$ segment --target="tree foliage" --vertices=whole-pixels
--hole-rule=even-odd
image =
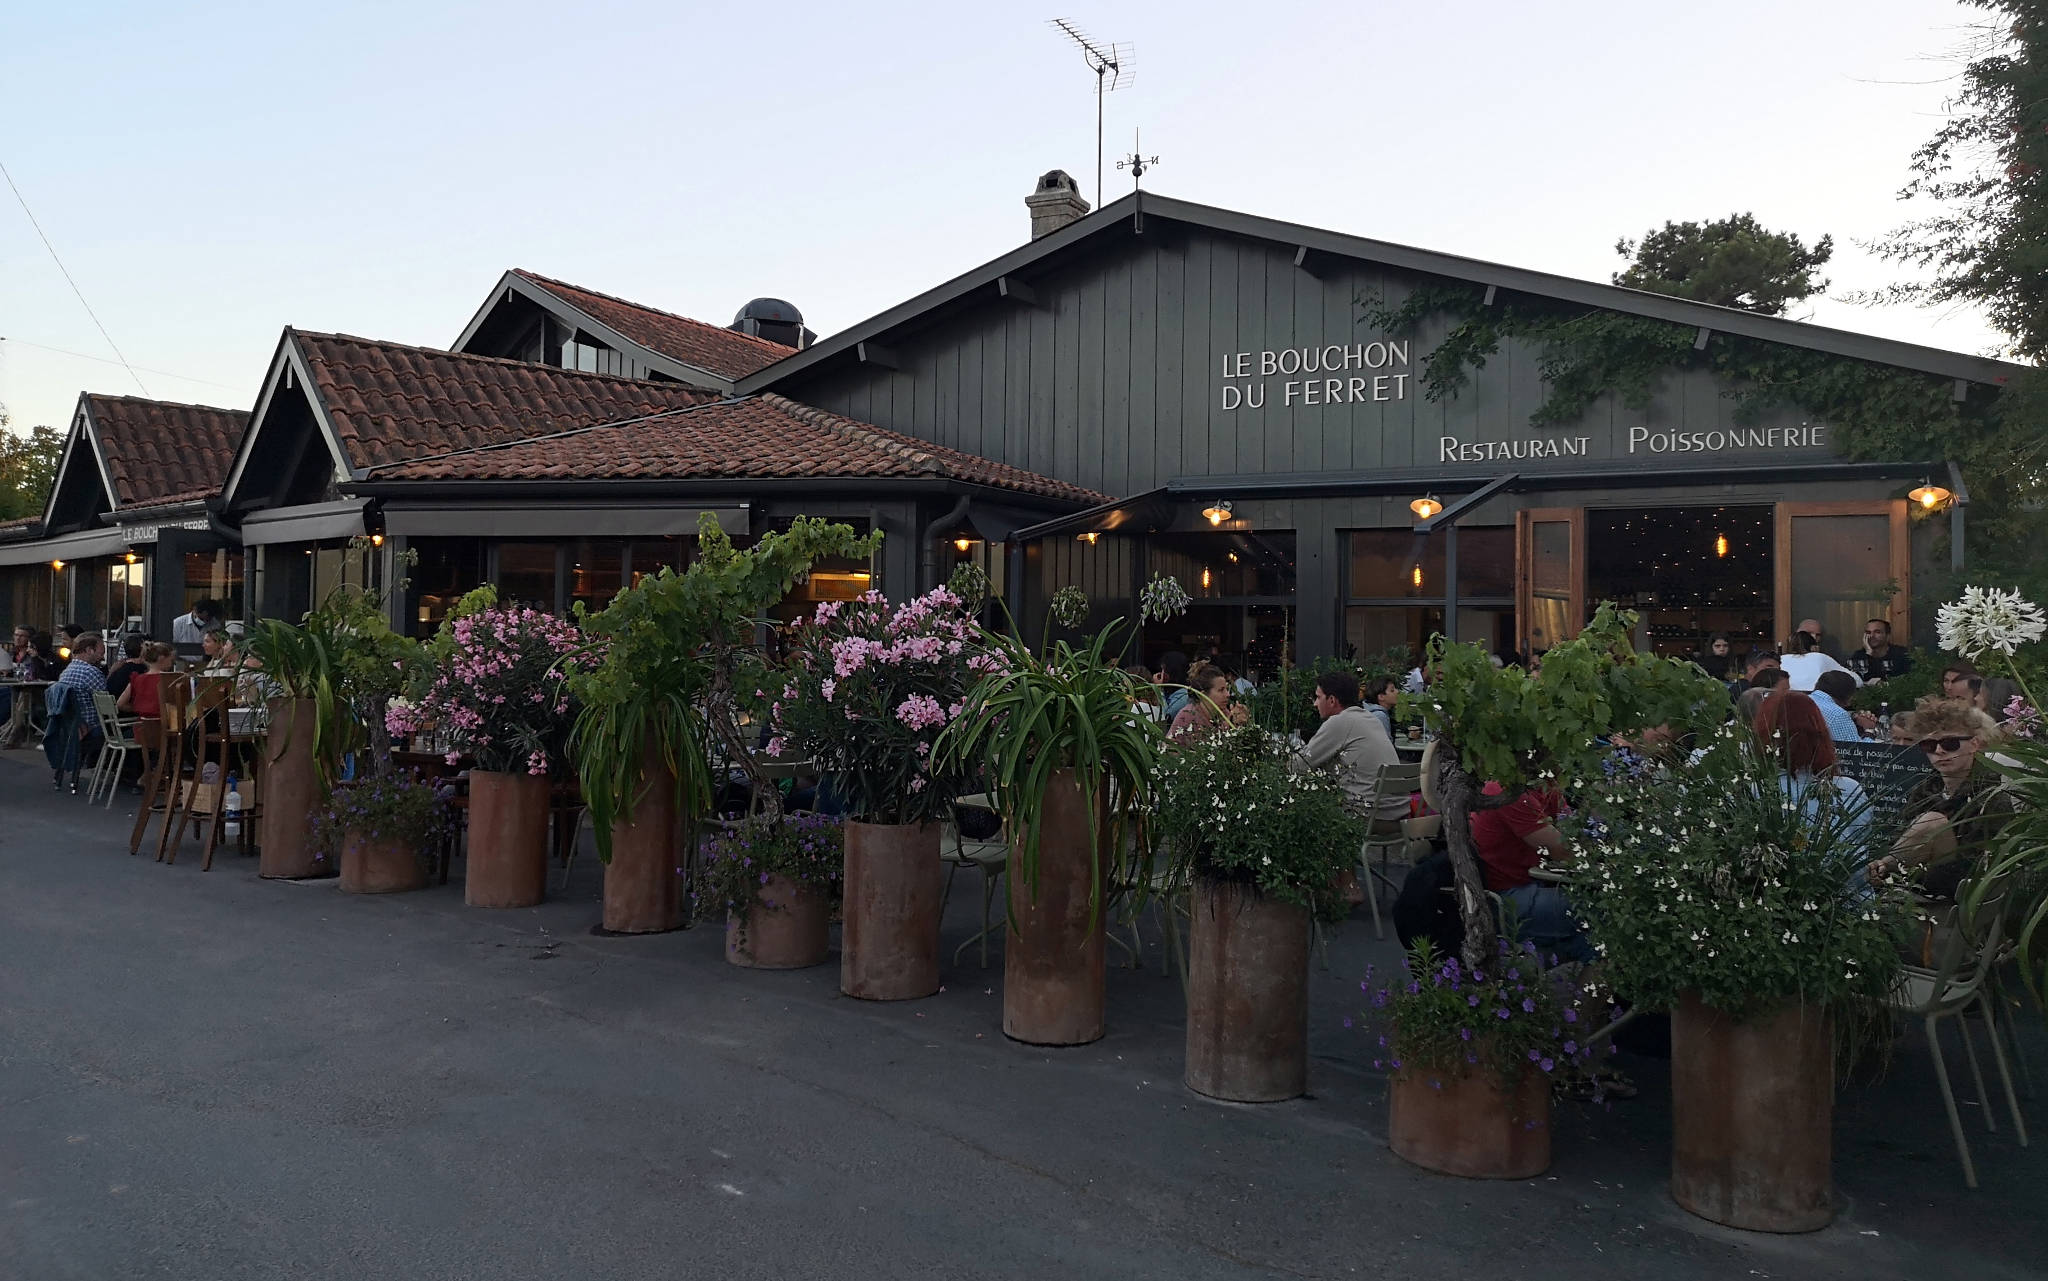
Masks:
[[[1832,256],[1832,237],[1824,235],[1809,249],[1797,234],[1774,232],[1760,225],[1752,214],[1745,212],[1709,222],[1668,222],[1635,241],[1624,238],[1617,242],[1616,253],[1632,259],[1629,266],[1611,278],[1617,285],[1770,315],[1782,315],[1791,304],[1826,289],[1827,281],[1816,275]]]
[[[2037,363],[2048,357],[2048,163],[2048,0],[1963,0],[1987,14],[1949,106],[1950,118],[1913,155],[1901,199],[1931,211],[1894,231],[1874,247],[1885,258],[1933,273],[1928,279],[1898,284],[1863,297],[1865,301],[1909,302],[1933,306],[1963,304],[1981,308],[1992,325],[2007,336],[2013,356]]]
[[[4,410],[0,410],[0,521],[40,515],[43,511],[63,448],[64,435],[52,426],[37,426],[24,435],[7,429],[8,419]]]

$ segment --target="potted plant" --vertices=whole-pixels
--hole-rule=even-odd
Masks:
[[[1192,877],[1185,1082],[1198,1093],[1243,1103],[1294,1099],[1307,1089],[1307,994],[1311,916],[1335,922],[1350,910],[1337,885],[1340,874],[1354,864],[1366,827],[1348,808],[1336,779],[1327,773],[1290,771],[1286,754],[1265,730],[1251,726],[1219,732],[1166,753],[1157,762],[1149,822],[1155,838]]]
[[[296,625],[272,618],[254,622],[242,645],[260,669],[251,679],[267,691],[268,731],[264,743],[263,824],[258,873],[265,877],[291,879],[333,874],[333,865],[308,838],[313,818],[342,774],[344,762],[353,752],[360,773],[389,770],[388,739],[384,731],[383,703],[401,687],[418,660],[418,643],[394,634],[387,623],[383,598],[353,586],[336,588]]]
[[[1369,970],[1365,986],[1372,996],[1366,1025],[1378,1035],[1374,1067],[1389,1071],[1389,1143],[1396,1155],[1423,1168],[1463,1177],[1514,1179],[1534,1177],[1551,1164],[1552,1082],[1587,1067],[1593,1057],[1580,1011],[1581,990],[1550,972],[1535,946],[1500,940],[1489,966],[1468,970],[1457,956],[1439,957],[1425,940],[1407,957],[1405,973],[1375,990]]]
[[[695,899],[699,905],[723,910],[726,918],[725,955],[729,963],[748,968],[777,969],[804,968],[822,963],[829,955],[829,922],[833,893],[839,882],[843,855],[841,825],[836,819],[821,814],[794,814],[772,823],[750,821],[713,834],[703,842]]]
[[[1079,646],[1059,639],[1034,652],[1013,633],[982,630],[978,678],[938,746],[938,756],[954,769],[979,772],[1011,838],[1007,931],[1004,953],[1003,1031],[1013,1039],[1033,1044],[1068,1045],[1096,1041],[1105,1031],[1105,932],[1102,920],[1109,873],[1150,793],[1152,767],[1163,744],[1162,727],[1151,717],[1133,713],[1139,691],[1110,644],[1125,622],[1117,619]],[[1146,616],[1166,619],[1186,607],[1188,597],[1174,580],[1156,575],[1139,604]],[[1075,627],[1087,617],[1087,598],[1070,587],[1055,597],[1048,620]]]
[[[933,750],[942,730],[959,713],[972,677],[977,633],[960,597],[944,586],[893,609],[877,591],[848,602],[826,602],[791,635],[789,676],[772,709],[771,756],[793,747],[811,756],[846,807],[841,987],[847,995],[874,1000],[912,999],[937,992],[939,919],[943,896],[940,825],[970,774],[958,760],[941,759]]]
[[[1891,898],[1873,896],[1860,870],[1890,839],[1859,789],[1807,773],[1786,774],[1782,740],[1761,741],[1747,726],[1720,729],[1689,755],[1660,764],[1629,760],[1586,777],[1568,888],[1602,958],[1602,981],[1640,1008],[1667,1009],[1672,1014],[1673,1196],[1688,1211],[1731,1226],[1777,1232],[1817,1230],[1832,1219],[1831,1132],[1835,1031],[1859,1026],[1850,1016],[1882,1004],[1898,972],[1901,909]]]
[[[416,890],[425,887],[430,851],[447,827],[447,805],[433,785],[396,772],[381,772],[335,787],[328,804],[314,824],[312,839],[323,860],[333,858],[338,865],[341,891],[371,894]]]
[[[604,609],[577,615],[592,641],[593,663],[570,674],[570,690],[580,706],[570,746],[595,829],[598,854],[605,866],[603,928],[624,934],[674,930],[683,920],[678,859],[684,832],[708,812],[725,766],[712,764],[713,750],[749,777],[764,841],[782,818],[778,792],[761,776],[742,724],[743,682],[739,675],[765,613],[822,557],[866,557],[878,544],[879,536],[860,537],[847,525],[800,517],[787,531],[768,532],[747,550],[736,549],[709,513],[700,518],[697,551],[683,574],[666,568],[619,592]]]
[[[449,760],[470,757],[469,834],[465,876],[465,902],[471,906],[501,908],[533,906],[544,899],[551,791],[570,726],[570,701],[564,674],[596,661],[568,622],[541,611],[498,607],[488,586],[463,598],[469,612],[452,613],[430,650],[438,661],[431,682],[419,700],[393,712],[392,732],[408,732],[424,722],[434,723],[451,744]]]

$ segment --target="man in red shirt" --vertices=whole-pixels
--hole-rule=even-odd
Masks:
[[[1541,861],[1568,862],[1571,851],[1555,822],[1563,807],[1562,795],[1555,789],[1529,789],[1507,804],[1471,813],[1471,836],[1481,864],[1485,887],[1498,894],[1512,914],[1520,940],[1533,943],[1544,954],[1586,963],[1598,960],[1598,953],[1575,918],[1560,887],[1533,880],[1530,873]],[[1503,791],[1497,783],[1487,783],[1481,794],[1497,798]]]

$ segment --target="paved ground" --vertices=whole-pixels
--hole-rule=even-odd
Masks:
[[[1668,1120],[1662,1064],[1631,1060],[1644,1096],[1609,1109],[1561,1108],[1553,1172],[1524,1184],[1445,1179],[1408,1168],[1384,1148],[1384,1092],[1363,1033],[1342,1028],[1366,963],[1393,959],[1362,921],[1342,931],[1316,987],[1312,1099],[1255,1109],[1208,1103],[1181,1087],[1179,988],[1156,967],[1111,972],[1111,1035],[1087,1049],[1047,1053],[999,1035],[999,967],[950,969],[936,998],[880,1007],[838,997],[835,965],[782,975],[728,968],[710,930],[639,939],[596,938],[596,866],[584,859],[565,894],[535,911],[468,911],[456,886],[378,899],[256,879],[251,859],[167,867],[125,855],[126,799],[111,814],[49,791],[45,774],[13,755],[0,762],[0,1279],[248,1278],[1037,1277],[1799,1277],[2039,1276],[2048,1264],[2042,1146],[2022,1151],[2007,1132],[1974,1135],[1985,1190],[1964,1190],[1920,1047],[1902,1040],[1886,1081],[1844,1092],[1836,1162],[1846,1209],[1834,1228],[1802,1238],[1751,1237],[1692,1220],[1664,1192]],[[972,933],[979,896],[964,877],[947,923],[949,941]],[[2048,1067],[2048,1040],[2033,1023],[2027,1051]]]

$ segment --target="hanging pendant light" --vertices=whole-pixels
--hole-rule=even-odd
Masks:
[[[1924,476],[1920,486],[1909,492],[1906,497],[1924,510],[1933,511],[1947,505],[1953,497],[1952,491],[1934,484]]]
[[[1431,493],[1410,502],[1409,506],[1412,512],[1420,519],[1426,520],[1431,518],[1444,509],[1444,504]]]
[[[1730,547],[1729,541],[1725,534],[1717,534],[1713,544],[1716,556],[1720,558],[1725,558],[1729,555]]]
[[[1413,586],[1418,589],[1422,588],[1424,584],[1424,574],[1421,565],[1417,564],[1411,571],[1411,581]]]

